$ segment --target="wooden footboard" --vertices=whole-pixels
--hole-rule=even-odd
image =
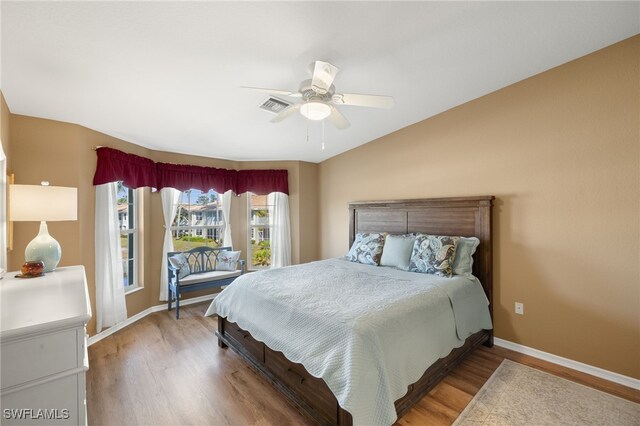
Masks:
[[[251,334],[225,318],[218,316],[218,329],[217,334],[219,346],[224,347],[230,346],[244,358],[283,394],[287,397],[300,412],[320,424],[327,425],[352,426],[352,416],[339,406],[335,397],[323,380],[310,375],[302,365],[290,361],[280,352],[274,351],[264,344],[254,339]],[[399,418],[407,412],[419,401],[475,348],[482,344],[490,344],[492,340],[492,331],[482,330],[468,338],[462,347],[454,349],[448,356],[437,361],[427,369],[419,380],[408,387],[407,394],[395,402],[396,411]]]

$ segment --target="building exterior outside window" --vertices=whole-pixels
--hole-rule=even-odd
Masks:
[[[176,216],[171,227],[175,251],[183,251],[202,246],[215,247],[221,246],[225,223],[222,210],[222,197],[213,190],[206,192],[193,189],[183,191],[179,198]]]

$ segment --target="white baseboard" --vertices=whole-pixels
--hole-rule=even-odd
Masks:
[[[494,344],[501,347],[508,349],[565,367],[575,370],[616,383],[635,389],[640,390],[640,380],[593,366],[569,359],[555,355],[519,344],[498,338],[494,336]]]
[[[119,323],[88,338],[88,346],[89,346],[103,339],[143,318],[152,313],[162,311],[168,309],[167,302],[163,304],[150,307],[128,318],[124,321]],[[180,303],[181,307],[188,305],[202,302],[212,300],[217,296],[218,293],[181,300]]]

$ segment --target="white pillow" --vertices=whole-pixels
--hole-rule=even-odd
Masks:
[[[217,259],[216,270],[219,271],[237,271],[237,264],[241,251],[231,251],[223,250],[218,253]]]
[[[478,238],[474,237],[467,238],[465,237],[461,237],[457,245],[456,252],[453,264],[453,273],[456,275],[462,275],[468,277],[468,278],[472,276],[473,256],[480,242]]]
[[[382,266],[392,266],[404,270],[408,270],[415,238],[415,235],[387,235],[385,241],[380,264]]]

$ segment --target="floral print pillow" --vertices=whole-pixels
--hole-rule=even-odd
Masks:
[[[191,271],[190,270],[190,266],[185,255],[181,253],[179,253],[168,258],[169,261],[174,268],[178,269],[178,278],[180,279],[184,278],[189,275],[190,275]]]
[[[219,271],[237,271],[237,263],[240,257],[241,251],[229,251],[223,250],[218,253],[216,267],[215,269]]]
[[[354,242],[347,256],[347,259],[352,262],[356,262],[375,266],[379,265],[382,253],[386,236],[386,233],[365,233],[356,235]]]
[[[414,244],[409,267],[409,271],[431,274],[446,277],[451,277],[453,272],[452,267],[455,256],[457,244],[461,237],[441,236],[417,234]]]

